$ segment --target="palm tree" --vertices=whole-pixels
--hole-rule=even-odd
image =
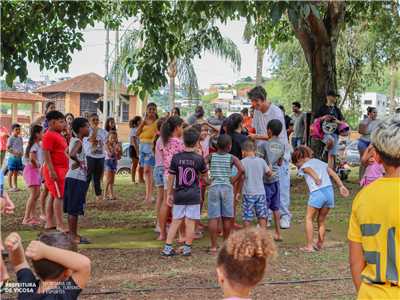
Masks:
[[[190,100],[191,99],[198,97],[199,92],[197,76],[195,70],[192,59],[191,60],[188,53],[187,57],[183,56],[178,58],[174,57],[170,58],[167,73],[169,80],[169,104],[171,111],[175,104],[175,81],[177,77],[181,86],[185,90]],[[140,30],[132,30],[126,34],[122,40],[120,54],[118,58],[114,62],[111,68],[111,78],[117,82],[115,83],[121,82],[125,75],[124,64],[125,60],[132,56],[138,49],[138,45],[140,42]],[[223,38],[220,40],[213,40],[204,50],[209,52],[232,63],[232,67],[239,72],[241,65],[241,57],[239,49],[231,39],[227,38]],[[185,49],[191,49],[189,44]]]
[[[257,53],[256,77],[256,84],[257,86],[262,84],[262,80],[263,62],[266,49],[261,43],[257,41],[257,39],[256,38],[255,45]],[[248,21],[245,26],[243,34],[243,39],[244,39],[246,43],[251,43],[250,42],[253,37],[254,27],[255,25],[249,21]]]

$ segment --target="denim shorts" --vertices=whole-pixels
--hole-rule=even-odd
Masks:
[[[140,143],[139,148],[139,162],[140,166],[149,166],[154,167],[155,165],[155,158],[152,149],[152,144],[148,143]]]
[[[230,218],[234,217],[233,198],[234,198],[232,185],[226,184],[216,184],[209,187],[208,194],[208,218],[214,218],[225,217]]]
[[[115,159],[107,159],[105,160],[104,169],[106,171],[115,172],[117,171],[117,167],[118,161]]]
[[[172,209],[172,213],[173,219],[179,219],[186,218],[196,220],[200,220],[200,204],[188,205],[176,205],[174,204]]]
[[[153,173],[154,185],[157,187],[163,187],[164,185],[164,167],[162,166],[156,166],[154,169]]]
[[[7,162],[7,166],[9,171],[22,171],[24,167],[23,166],[21,157],[11,156],[13,155],[9,156]]]
[[[265,195],[243,195],[242,210],[242,217],[243,221],[252,221],[254,218],[254,212],[255,210],[255,215],[258,219],[263,218],[267,219],[267,210],[266,199]]]
[[[323,208],[325,207],[330,208],[334,208],[334,194],[333,187],[331,186],[327,186],[320,189],[314,191],[310,193],[308,202],[308,206],[315,208]]]
[[[264,183],[264,186],[266,198],[266,202],[267,208],[271,210],[272,211],[278,211],[280,208],[280,185],[279,181],[275,181],[277,182],[269,183]]]
[[[333,133],[334,134],[324,134],[323,143],[327,144],[328,141],[331,140],[333,141],[333,145],[331,149],[328,152],[329,155],[337,155],[338,149],[338,135]]]

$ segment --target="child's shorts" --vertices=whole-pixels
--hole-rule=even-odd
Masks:
[[[264,195],[243,195],[242,210],[242,219],[245,221],[252,221],[254,218],[254,211],[257,218],[258,219],[263,218],[267,219],[267,211],[266,196]]]
[[[55,171],[57,175],[57,181],[55,182],[51,177],[48,169],[45,164],[45,166],[43,170],[43,175],[45,179],[45,184],[51,195],[54,199],[59,199],[57,198],[63,199],[64,195],[64,193],[65,177],[68,171],[68,169],[59,168],[55,168]],[[57,189],[58,187],[58,191],[57,193]],[[58,194],[59,191],[59,196]]]
[[[275,181],[277,182],[269,183],[264,183],[264,185],[266,200],[267,209],[270,209],[271,211],[275,211],[279,210],[280,206],[280,188],[279,181]]]
[[[338,145],[337,147],[338,141],[338,135],[333,133],[334,134],[324,134],[324,136],[323,140],[322,140],[324,144],[327,144],[330,139],[333,143],[333,145],[332,147],[328,152],[329,155],[337,155],[338,150],[337,152]]]
[[[216,184],[210,186],[208,192],[208,218],[215,218],[224,217],[231,218],[234,216],[233,199],[234,198],[232,185],[226,184]]]
[[[86,202],[87,182],[85,181],[67,177],[65,180],[64,203],[63,206],[64,213],[75,216],[84,215],[85,204]]]
[[[114,172],[118,171],[117,170],[117,166],[118,162],[116,159],[106,159],[105,162],[104,167],[105,171]]]
[[[162,166],[156,166],[154,169],[153,173],[154,185],[157,187],[164,187],[164,167]]]
[[[27,164],[24,169],[23,172],[23,176],[25,183],[27,187],[36,186],[40,186],[42,181],[42,179],[40,175],[40,171],[38,168],[34,168],[31,164]]]
[[[174,204],[172,209],[172,213],[173,219],[179,219],[186,218],[195,220],[199,220],[200,218],[200,204],[188,205],[176,205]]]
[[[309,199],[308,202],[308,206],[315,208],[323,208],[325,207],[330,208],[334,208],[334,194],[333,187],[331,186],[327,186],[320,189],[314,191],[310,193]]]
[[[149,166],[154,167],[155,165],[155,159],[154,155],[152,151],[152,144],[148,143],[141,143],[139,146],[139,162],[140,166]]]
[[[7,163],[7,167],[9,171],[21,171],[23,170],[23,166],[21,157],[12,156],[12,155],[8,157]]]

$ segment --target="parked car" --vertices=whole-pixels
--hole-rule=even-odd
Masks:
[[[117,167],[117,174],[120,175],[126,176],[130,175],[131,169],[131,160],[129,156],[129,148],[130,144],[128,143],[123,143],[122,146],[122,154],[121,158],[118,162]]]
[[[360,157],[358,149],[358,140],[355,140],[345,147],[344,154],[344,158],[348,164],[353,165],[360,165]]]

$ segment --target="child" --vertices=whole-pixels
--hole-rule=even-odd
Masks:
[[[89,124],[87,119],[79,117],[79,118],[74,119],[71,125],[73,136],[70,141],[69,148],[69,169],[66,175],[65,183],[64,202],[64,213],[68,214],[69,233],[73,242],[80,244],[87,244],[90,242],[83,237],[78,235],[78,215],[84,215],[84,211],[86,199],[86,195],[88,186],[87,181],[87,169],[86,156],[83,147],[83,139],[89,135]]]
[[[23,175],[26,185],[30,191],[30,195],[28,200],[26,204],[25,213],[22,224],[27,225],[39,225],[40,221],[37,217],[35,212],[36,208],[36,202],[40,195],[40,187],[42,182],[41,173],[41,168],[43,164],[43,151],[40,143],[41,143],[43,127],[39,125],[34,125],[31,129],[30,137],[28,143],[25,153],[26,164],[23,171]]]
[[[106,185],[104,191],[104,199],[109,200],[116,200],[113,187],[114,185],[115,175],[117,168],[118,161],[121,157],[122,152],[122,148],[118,140],[118,136],[116,131],[110,131],[108,135],[107,141],[105,145],[105,150],[106,154],[105,161],[105,177]]]
[[[154,184],[157,189],[156,212],[157,219],[156,224],[156,232],[160,233],[159,221],[160,213],[160,209],[164,200],[164,178],[163,155],[163,143],[160,137],[160,132],[162,124],[166,121],[166,118],[160,118],[157,122],[157,132],[155,140],[154,139],[155,167],[153,173],[153,180]],[[164,238],[160,235],[157,240]]]
[[[325,236],[325,221],[330,209],[334,207],[334,193],[332,183],[330,178],[331,176],[339,187],[340,194],[344,197],[348,196],[349,192],[335,172],[325,163],[317,159],[313,158],[311,149],[305,146],[300,146],[295,149],[292,155],[292,161],[299,170],[299,175],[304,176],[310,192],[307,209],[305,230],[306,234],[307,243],[305,247],[300,248],[301,251],[306,252],[313,252],[316,250],[322,250]],[[317,216],[318,224],[318,243],[313,247],[313,221],[315,216]]]
[[[55,216],[56,224],[56,229],[60,231],[64,231],[68,230],[64,227],[63,220],[62,209],[63,205],[64,189],[65,177],[68,170],[68,158],[66,152],[68,147],[65,138],[60,134],[65,128],[66,124],[64,116],[60,111],[52,111],[46,114],[46,119],[48,122],[48,129],[43,136],[42,143],[45,164],[43,170],[46,186],[50,193],[54,202],[47,205],[46,216],[46,229],[53,229],[53,215]]]
[[[232,140],[230,136],[222,133],[218,138],[217,145],[217,152],[211,154],[207,159],[210,169],[211,184],[208,193],[208,216],[209,220],[208,225],[211,243],[210,253],[217,253],[217,247],[218,221],[222,217],[223,233],[224,239],[227,239],[233,226],[234,209],[233,188],[232,184],[236,183],[242,175],[244,171],[242,166],[238,158],[229,153],[232,145]],[[232,166],[235,166],[238,170],[237,175],[231,178],[232,174]]]
[[[182,133],[182,127],[183,121],[179,116],[174,116],[169,118],[162,124],[161,129],[161,138],[163,145],[163,154],[164,182],[164,199],[166,200],[167,198],[168,181],[167,180],[170,166],[173,155],[182,152],[184,149],[184,145],[181,139]],[[164,240],[166,237],[166,224],[168,216],[170,213],[171,207],[167,205],[167,201],[164,201],[160,209],[159,226],[160,224],[160,236],[159,238]]]
[[[262,142],[259,147],[260,155],[270,167],[272,170],[271,176],[264,176],[264,185],[267,204],[267,209],[271,210],[273,215],[275,228],[274,241],[281,241],[280,230],[280,184],[279,179],[280,167],[282,164],[285,152],[285,144],[280,140],[279,136],[282,130],[283,126],[281,121],[277,119],[271,119],[267,125],[267,131],[268,141]]]
[[[276,254],[276,249],[271,237],[264,228],[256,228],[252,227],[237,231],[231,234],[225,242],[218,255],[217,262],[217,274],[218,282],[223,291],[225,300],[229,300],[250,299],[250,291],[263,279],[268,262]]]
[[[18,172],[23,170],[22,160],[23,152],[23,140],[20,136],[21,132],[21,128],[19,124],[12,124],[12,131],[11,135],[8,139],[7,144],[7,149],[10,155],[8,158],[7,163],[9,173],[8,177],[10,192],[15,192],[19,191],[17,186],[17,182]]]
[[[400,253],[399,249],[400,241],[399,229],[400,221],[400,198],[400,115],[398,114],[379,123],[371,136],[371,142],[375,150],[374,157],[377,163],[383,164],[385,171],[385,176],[376,180],[361,190],[356,196],[353,203],[348,232],[350,265],[353,281],[358,293],[358,299],[399,299],[400,293],[399,281],[400,267]]]
[[[183,220],[185,224],[185,242],[183,248],[183,255],[187,256],[191,255],[191,251],[194,234],[196,220],[200,220],[200,197],[199,176],[205,177],[207,172],[207,167],[202,156],[196,153],[196,144],[198,143],[200,132],[194,128],[189,128],[184,131],[184,141],[185,147],[183,152],[178,153],[173,156],[169,170],[168,183],[168,205],[173,207],[172,211],[173,219],[168,232],[167,240],[161,255],[166,256],[171,256],[175,254],[172,244],[174,239]],[[174,189],[174,181],[175,183],[175,192]]]
[[[375,151],[372,145],[371,143],[364,152],[361,158],[361,163],[365,168],[365,170],[362,178],[359,185],[364,187],[376,180],[384,175],[384,168],[382,164],[376,162],[375,157],[374,159],[375,153]]]
[[[133,183],[136,183],[136,172],[139,160],[139,155],[138,157],[139,149],[138,139],[136,133],[136,132],[139,125],[142,121],[142,119],[139,115],[130,120],[129,123],[130,130],[129,135],[129,140],[130,144],[129,149],[129,157],[130,157],[132,161],[131,170],[131,178]]]
[[[24,254],[21,238],[17,233],[11,233],[6,239],[5,244],[9,252],[10,261],[13,266],[17,276],[17,280],[20,285],[24,287],[24,292],[19,293],[18,299],[77,299],[82,290],[86,286],[90,276],[90,268],[91,264],[90,259],[83,255],[76,252],[76,245],[72,242],[67,234],[53,231],[42,233],[36,241],[31,241]],[[39,279],[36,278],[27,261],[25,255],[32,260],[34,270]]]
[[[248,140],[241,146],[244,158],[241,162],[243,166],[245,178],[243,188],[242,217],[245,227],[249,227],[254,217],[254,209],[259,224],[262,228],[266,228],[267,224],[266,222],[268,211],[267,213],[267,208],[265,192],[263,181],[264,175],[270,176],[272,172],[270,170],[266,162],[262,159],[255,156],[256,149],[255,142]]]

